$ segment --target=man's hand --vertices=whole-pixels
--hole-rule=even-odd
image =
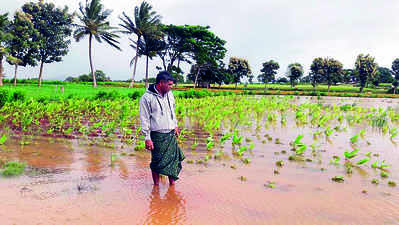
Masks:
[[[153,150],[154,147],[153,144],[152,140],[145,140],[145,149],[150,151]]]
[[[177,126],[175,129],[175,135],[177,139],[180,135],[180,130]]]

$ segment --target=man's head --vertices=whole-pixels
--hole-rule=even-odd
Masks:
[[[171,89],[173,85],[174,81],[173,77],[169,73],[165,71],[161,71],[157,76],[156,79],[156,83],[157,89],[162,93],[160,94],[165,94],[169,92]]]

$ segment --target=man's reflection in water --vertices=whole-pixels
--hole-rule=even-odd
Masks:
[[[145,224],[163,224],[161,225],[170,224],[184,224],[186,219],[185,210],[185,201],[179,192],[175,190],[175,185],[169,187],[165,195],[161,198],[159,186],[154,186],[151,193],[150,198],[149,211],[146,219]]]

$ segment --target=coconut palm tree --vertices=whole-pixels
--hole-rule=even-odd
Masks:
[[[130,46],[136,50],[136,54],[133,58],[130,63],[131,67],[134,64],[132,80],[129,87],[133,87],[136,72],[137,60],[141,55],[139,50],[144,41],[144,36],[152,36],[153,33],[157,33],[159,28],[160,22],[161,17],[154,11],[152,11],[152,6],[145,1],[141,3],[140,7],[136,6],[134,10],[134,20],[128,16],[123,11],[123,17],[119,17],[122,22],[120,25],[124,29],[120,32],[127,34],[132,34],[137,36],[137,41],[130,39],[132,43]]]
[[[116,32],[115,27],[111,27],[109,21],[107,21],[108,16],[111,14],[112,10],[104,10],[103,6],[100,2],[100,0],[91,0],[90,2],[86,0],[86,4],[84,6],[81,2],[79,7],[80,15],[77,16],[83,25],[75,24],[73,25],[78,28],[74,32],[74,37],[78,43],[85,35],[89,35],[89,56],[91,72],[93,79],[93,87],[96,87],[97,85],[95,74],[93,67],[92,52],[92,42],[93,36],[98,42],[102,43],[104,41],[116,49],[121,50],[117,44],[120,42],[115,39],[120,37],[114,33]]]

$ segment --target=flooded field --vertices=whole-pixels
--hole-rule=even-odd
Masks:
[[[159,188],[154,188],[149,168],[150,156],[149,152],[133,150],[134,146],[116,141],[111,147],[92,142],[97,138],[61,139],[46,137],[11,137],[1,146],[0,159],[26,162],[27,166],[24,176],[0,179],[1,224],[199,224],[374,224],[399,224],[399,187],[394,184],[399,182],[399,138],[395,135],[397,124],[391,120],[385,129],[371,116],[382,114],[388,108],[395,113],[398,101],[394,99],[367,99],[296,97],[286,101],[291,107],[283,112],[278,110],[258,112],[262,116],[255,116],[254,112],[245,112],[241,122],[231,126],[234,121],[222,121],[221,128],[211,135],[198,119],[202,114],[194,115],[188,111],[183,120],[186,133],[181,140],[181,147],[186,156],[180,178],[175,186],[169,187],[167,179],[163,179]],[[320,111],[333,116],[330,122],[323,123],[323,115],[313,124],[310,118]],[[321,111],[306,108],[306,104],[317,104],[325,106]],[[240,133],[221,142],[228,132],[234,133],[233,126]],[[336,111],[328,108],[334,104],[342,108]],[[381,110],[367,111],[367,107],[381,107]],[[368,162],[360,164],[361,160],[367,158]],[[277,102],[277,106],[285,102]],[[238,137],[242,138],[238,145]]]

